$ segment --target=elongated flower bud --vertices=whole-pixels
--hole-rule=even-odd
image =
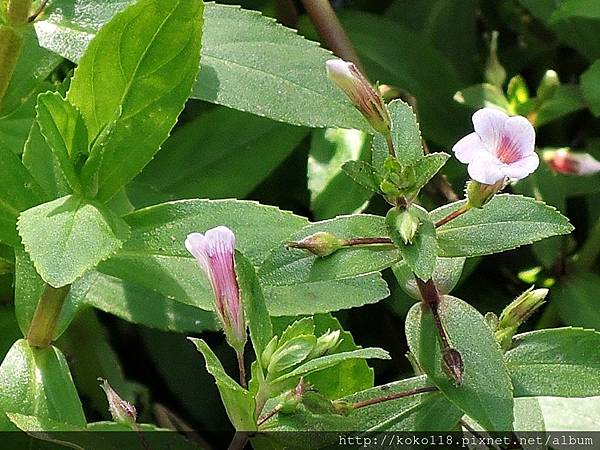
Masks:
[[[214,294],[214,307],[225,333],[228,343],[237,351],[241,350],[244,346],[247,338],[243,306],[241,302],[239,288],[234,267],[235,235],[228,227],[220,226],[207,231],[205,234],[193,233],[188,236],[185,242],[186,249],[195,257],[199,265],[208,277]]]
[[[329,352],[333,351],[341,342],[340,337],[340,330],[336,330],[332,331],[328,330],[327,332],[318,338],[315,346],[312,350],[307,357],[307,359],[317,358],[324,355]]]
[[[376,131],[386,135],[390,133],[391,121],[386,107],[380,94],[374,90],[374,89],[365,77],[353,63],[344,61],[340,59],[331,59],[326,62],[326,68],[328,76],[339,88],[343,90],[352,103],[363,115],[366,118]]]
[[[107,380],[99,378],[101,388],[103,389],[107,397],[109,409],[114,422],[131,425],[136,424],[137,416],[137,412],[134,406],[121,398],[118,394],[110,385]]]
[[[590,175],[600,172],[600,161],[597,160],[588,153],[573,153],[566,149],[560,149],[555,151],[546,151],[543,155],[544,160],[547,162],[552,170],[558,173],[570,175],[577,175],[581,176]]]
[[[324,257],[333,253],[343,247],[344,241],[333,234],[328,232],[318,232],[313,234],[312,234],[297,242],[289,242],[286,246],[293,248],[297,248],[306,250],[320,257]]]

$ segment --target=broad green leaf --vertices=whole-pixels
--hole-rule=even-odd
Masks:
[[[576,432],[577,431],[600,431],[600,397],[596,396],[597,397],[576,398],[538,397],[538,399],[544,419],[546,430],[551,431]],[[552,447],[560,445],[559,439],[551,442]],[[569,447],[565,446],[561,448],[567,449]]]
[[[311,373],[332,367],[344,361],[355,359],[390,359],[388,352],[379,348],[365,348],[323,356],[318,358],[307,361],[288,373],[282,375],[274,380],[273,383],[277,383],[307,375]]]
[[[19,218],[18,229],[24,245],[42,279],[54,287],[60,287],[71,283],[120,248],[129,235],[128,225],[104,207],[86,202],[76,196],[67,196],[30,209],[21,214]]]
[[[84,427],[86,422],[81,403],[74,385],[65,358],[55,346],[42,349],[31,348],[26,340],[19,340],[13,346],[0,365],[0,384],[4,387],[0,392],[0,430],[12,430],[5,413],[9,412],[37,416],[41,418],[67,423],[76,426]]]
[[[515,417],[514,422],[514,429],[528,432],[532,431],[539,432],[544,432],[546,429],[542,412],[538,399],[534,397],[529,397],[527,398],[515,398],[515,404],[514,413]],[[543,449],[548,448],[544,445],[529,443],[529,445],[523,445],[524,450],[535,449]],[[522,435],[517,432],[517,437],[521,437],[526,438],[527,432]]]
[[[578,17],[596,19],[600,19],[600,5],[595,0],[563,0],[558,8],[552,15],[550,19],[552,22],[556,22],[574,17]]]
[[[487,83],[483,83],[467,87],[457,92],[454,96],[454,98],[457,102],[473,108],[494,107],[502,110],[508,113],[509,107],[509,103],[501,89],[496,86]]]
[[[17,155],[3,145],[0,145],[0,172],[2,175],[0,178],[0,241],[13,246],[18,245],[19,239],[17,235],[16,224],[17,218],[20,212],[24,211],[44,201],[45,197],[43,192],[39,186],[34,180]]]
[[[400,253],[390,245],[379,245],[357,246],[341,249],[326,257],[319,257],[305,250],[290,248],[280,245],[274,249],[261,266],[258,273],[262,283],[271,286],[282,286],[297,285],[310,282],[326,281],[358,276],[383,270],[400,259]],[[342,216],[308,225],[286,238],[288,242],[298,241],[317,232],[329,232],[341,239],[346,239],[362,237],[384,237],[388,235],[382,217],[371,215],[354,215],[352,216]]]
[[[246,319],[250,333],[251,339],[258,362],[260,364],[262,354],[265,348],[273,336],[273,331],[271,322],[261,287],[258,280],[255,270],[251,262],[240,253],[238,251],[235,256],[235,269]]]
[[[571,328],[561,328],[536,331],[517,335],[514,339],[512,348],[505,354],[506,364],[510,372],[514,388],[515,396],[524,397],[539,396],[574,397],[586,397],[600,394],[600,333],[590,330]]]
[[[308,281],[283,286],[264,284],[263,288],[270,314],[274,316],[279,316],[323,313],[356,307],[377,302],[389,296],[389,291],[386,283],[379,273],[320,281]]]
[[[79,108],[87,124],[90,141],[95,141],[82,171],[82,182],[102,201],[108,200],[137,175],[150,160],[168,136],[189,94],[197,74],[203,21],[203,4],[201,0],[140,0],[113,18],[95,37],[80,60],[68,93],[68,100]]]
[[[278,166],[294,149],[309,131],[305,129],[287,125],[256,116],[225,108],[217,108],[199,116],[194,120],[177,129],[165,143],[155,158],[134,181],[159,191],[172,199],[177,198],[225,198],[229,197],[242,198],[246,196]]]
[[[573,229],[567,218],[562,215],[554,208],[531,198],[507,194],[502,194],[496,196],[481,209],[473,209],[437,229],[437,239],[440,255],[445,257],[476,256],[500,252],[513,249],[548,237],[570,233]],[[436,222],[463,205],[465,200],[446,205],[435,210],[430,213],[432,221]]]
[[[559,315],[564,324],[587,328],[600,329],[600,312],[597,306],[598,291],[600,288],[600,275],[589,272],[575,274],[571,277],[566,278],[552,289],[551,294],[552,304],[556,306]]]
[[[600,116],[600,60],[598,60],[588,68],[581,76],[581,91],[591,111],[596,117]],[[596,2],[595,2],[598,12],[598,19],[600,19],[600,5]]]
[[[311,209],[316,219],[325,219],[334,217],[341,214],[355,213],[363,210],[371,197],[373,189],[365,190],[362,184],[357,185],[342,172],[343,168],[346,164],[366,164],[366,161],[370,161],[370,140],[367,134],[357,130],[335,129],[328,129],[324,130],[313,130],[308,161],[308,186],[311,196]]]
[[[417,118],[411,106],[401,100],[394,100],[388,104],[390,116],[392,123],[391,134],[395,149],[397,160],[404,166],[409,166],[414,164],[423,157],[423,149],[421,141],[421,135]],[[385,139],[382,135],[378,134],[373,138],[373,166],[380,170],[386,158],[389,154],[388,146]]]
[[[279,245],[291,234],[301,228],[307,223],[306,219],[270,206],[264,206],[257,203],[233,200],[188,200],[166,203],[143,209],[123,217],[132,229],[131,237],[120,251],[110,259],[100,264],[99,270],[104,273],[155,291],[173,300],[211,311],[213,306],[212,293],[208,280],[198,267],[196,261],[187,251],[184,246],[185,237],[191,232],[203,232],[220,225],[226,225],[236,233],[236,248],[257,265],[263,261],[271,249]],[[270,308],[269,298],[266,306]]]
[[[586,103],[579,86],[573,85],[559,85],[553,96],[549,99],[544,101],[536,112],[534,117],[532,117],[535,121],[535,126],[539,127],[564,116],[582,109],[586,107]]]
[[[419,278],[425,281],[431,278],[435,268],[437,255],[436,231],[433,223],[430,219],[426,210],[419,206],[415,205],[411,205],[407,210],[401,212],[396,209],[390,210],[386,218],[386,227],[389,235],[399,250],[405,262]],[[419,220],[419,224],[415,234],[411,242],[405,243],[399,231],[401,216],[406,213],[411,214]]]
[[[319,47],[317,43],[309,41],[255,11],[247,11],[235,6],[207,3],[204,14],[205,21],[201,62],[202,70],[192,92],[192,97],[288,123],[313,127],[334,127],[353,128],[370,131],[370,127],[340,91],[327,79],[324,63],[333,56],[330,52]],[[52,1],[46,20],[36,23],[36,30],[42,46],[52,50],[74,61],[79,59],[88,43],[99,28],[115,14],[132,2],[125,0],[93,1],[83,7],[69,7],[70,0]]]
[[[455,288],[461,277],[466,258],[445,258],[437,257],[434,271],[431,277],[435,284],[438,290],[442,294],[448,294]],[[421,298],[416,282],[414,274],[406,261],[401,261],[392,267],[395,276],[399,285],[405,293],[415,299],[420,300]]]
[[[238,431],[251,431],[256,429],[256,424],[254,416],[255,403],[253,398],[248,391],[244,389],[229,376],[225,372],[221,363],[207,344],[201,339],[189,338],[191,342],[195,345],[198,351],[204,356],[206,363],[206,367],[209,373],[214,376],[217,386],[231,422]]]
[[[198,332],[217,329],[216,320],[213,314],[195,307],[186,305],[136,284],[96,272],[91,272],[73,284],[65,303],[74,309],[84,305],[88,305],[132,323],[139,324],[164,331],[189,332]]]
[[[451,403],[439,392],[429,392],[384,402],[355,410],[349,415],[360,427],[360,431],[377,432],[400,431],[416,432],[429,431],[453,431],[461,417],[463,413]],[[419,376],[376,387],[347,396],[341,399],[351,403],[383,397],[415,389],[424,388],[433,385],[425,376]]]
[[[39,95],[36,109],[37,113],[37,120],[40,130],[58,163],[72,191],[80,191],[81,187],[76,167],[79,156],[88,154],[88,138],[86,126],[78,110],[66,100],[57,93],[48,93]]]
[[[421,304],[415,304],[408,313],[406,320],[406,331],[408,343],[411,352],[417,359],[421,368],[450,401],[475,420],[488,431],[511,431],[513,422],[513,398],[512,387],[508,371],[504,363],[502,352],[491,330],[479,312],[462,300],[449,296],[443,296],[439,308],[439,313],[442,324],[448,335],[450,345],[461,353],[464,366],[463,383],[457,387],[442,367],[441,349],[437,332],[431,312],[423,308]]]
[[[342,170],[355,182],[361,186],[373,192],[379,192],[380,177],[378,175],[377,171],[370,163],[363,161],[348,161],[342,165]]]

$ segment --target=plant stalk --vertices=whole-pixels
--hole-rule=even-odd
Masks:
[[[442,226],[462,215],[471,209],[471,207],[466,203],[458,209],[449,214],[435,223],[435,227],[437,228]]]
[[[342,26],[333,9],[329,0],[301,0],[319,35],[323,41],[326,47],[333,51],[333,53],[344,60],[352,62],[364,73],[360,60],[350,40]]]
[[[371,245],[393,245],[393,241],[388,237],[366,237],[362,238],[352,238],[343,240],[343,246],[346,247],[356,246]]]
[[[245,389],[247,389],[246,372],[245,368],[244,355],[244,351],[243,349],[239,351],[236,350],[237,360],[238,364],[239,372],[240,385]]]
[[[37,306],[27,334],[27,340],[31,346],[44,348],[50,345],[53,340],[65,299],[70,289],[70,285],[59,288],[55,288],[47,284],[42,294]]]
[[[19,26],[27,23],[30,15],[32,0],[9,0],[7,7],[7,16],[8,24],[12,26]]]
[[[380,397],[362,401],[352,403],[351,408],[355,410],[369,406],[393,400],[407,397],[424,393],[437,391],[439,389],[435,386],[429,386],[421,388],[416,388]]]

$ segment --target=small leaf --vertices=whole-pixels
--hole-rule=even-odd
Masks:
[[[573,229],[567,218],[562,215],[554,208],[532,198],[506,194],[497,195],[481,209],[473,209],[437,229],[437,240],[439,248],[439,255],[444,257],[477,256],[510,250],[548,237],[570,233]],[[431,221],[436,222],[464,205],[465,201],[461,200],[439,208],[430,213]]]
[[[42,419],[47,419],[65,423],[79,427],[84,427],[86,422],[81,403],[71,377],[66,360],[60,351],[54,347],[49,347],[42,349],[31,348],[26,340],[19,340],[13,345],[0,366],[0,384],[4,387],[0,392],[0,430],[13,430],[4,413],[17,413],[27,415],[35,415]]]
[[[295,321],[291,324],[281,333],[281,337],[278,343],[280,346],[284,343],[296,337],[303,335],[315,335],[315,326],[313,317],[306,317]]]
[[[592,112],[596,117],[600,117],[600,60],[598,60],[587,69],[581,76],[581,91]],[[600,20],[600,8],[598,8],[598,17]],[[594,2],[597,8],[598,4]]]
[[[388,232],[390,236],[398,248],[406,264],[412,269],[416,276],[425,281],[430,279],[433,273],[435,267],[437,256],[436,231],[434,226],[430,219],[426,210],[416,205],[412,205],[405,211],[415,216],[419,220],[419,224],[412,242],[406,243],[400,233],[398,226],[397,220],[399,216],[397,209],[391,209],[386,218],[386,224]]]
[[[88,136],[86,127],[79,111],[57,93],[47,93],[39,95],[37,106],[37,122],[44,137],[72,190],[76,192],[80,190],[80,182],[76,167],[79,157],[88,153]]]
[[[235,258],[235,270],[240,290],[242,303],[257,361],[261,362],[261,357],[265,348],[273,336],[273,331],[269,313],[266,307],[264,297],[254,268],[249,260],[240,253],[236,251]]]
[[[455,288],[461,277],[466,258],[444,258],[438,257],[436,260],[435,268],[431,277],[435,284],[438,290],[442,294],[448,294]],[[405,261],[401,261],[392,267],[395,276],[401,289],[414,299],[420,300],[421,298],[413,272]]]
[[[554,12],[550,18],[550,22],[557,22],[577,17],[581,18],[596,19],[600,19],[600,6],[595,0],[566,0],[560,3],[558,8]]]
[[[301,335],[288,340],[283,343],[279,347],[274,353],[271,358],[268,368],[269,373],[274,374],[280,373],[302,362],[312,350],[316,343],[316,337],[313,335]]]
[[[513,422],[513,398],[511,381],[499,346],[491,330],[480,313],[462,300],[449,296],[443,296],[439,308],[439,313],[442,324],[448,335],[451,346],[460,352],[464,363],[463,383],[457,387],[442,367],[442,353],[437,332],[432,314],[420,304],[415,304],[408,313],[406,320],[406,331],[408,343],[411,352],[418,360],[420,366],[430,379],[445,395],[454,404],[475,420],[488,431],[511,431]]]
[[[432,153],[427,155],[414,164],[415,181],[410,190],[414,192],[413,196],[415,197],[424,186],[438,173],[450,157],[447,153]]]
[[[41,277],[53,287],[60,287],[70,284],[104,259],[110,256],[121,247],[129,235],[129,226],[104,207],[88,203],[76,196],[67,196],[30,209],[20,215],[18,227],[24,245]]]
[[[411,106],[400,100],[393,100],[388,106],[392,123],[391,135],[394,145],[397,159],[402,166],[409,166],[420,160],[423,156],[423,149],[421,141],[421,135],[416,116]],[[373,138],[373,165],[376,169],[380,170],[389,153],[388,147],[384,137],[378,134]]]
[[[351,179],[361,186],[374,192],[378,192],[379,190],[380,178],[375,168],[365,161],[349,161],[343,164],[342,169]]]
[[[495,107],[504,111],[504,112],[508,112],[509,108],[509,102],[500,88],[491,84],[484,83],[481,84],[470,86],[459,91],[454,95],[454,100],[462,104],[478,109],[486,107]]]
[[[600,394],[600,332],[575,328],[561,328],[555,329],[541,330],[517,335],[514,339],[512,348],[505,354],[506,362],[514,386],[515,396],[523,397],[544,396],[571,397],[586,397]]]
[[[141,0],[118,14],[97,33],[79,62],[68,93],[68,100],[80,109],[88,127],[89,140],[94,142],[82,171],[82,181],[92,194],[97,194],[99,200],[107,201],[138,174],[152,158],[167,137],[187,99],[197,74],[203,21],[203,4],[201,0]],[[97,76],[100,71],[104,76]]]
[[[254,399],[247,390],[244,389],[230,377],[226,374],[221,363],[211,349],[202,339],[188,338],[205,358],[207,371],[214,377],[229,418],[237,431],[251,431],[256,429],[256,423],[254,417]]]

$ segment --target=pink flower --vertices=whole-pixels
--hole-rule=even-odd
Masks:
[[[528,120],[521,116],[510,117],[503,112],[493,108],[483,108],[474,113],[472,119],[475,132],[464,137],[454,145],[453,150],[458,160],[468,165],[468,172],[472,179],[484,184],[492,185],[507,178],[518,180],[524,178],[536,170],[539,164],[539,158],[534,149],[535,143],[535,130]]]
[[[600,162],[587,153],[572,153],[567,149],[560,149],[555,151],[549,151],[544,153],[544,158],[552,170],[558,173],[574,175],[591,175],[600,172]]]
[[[380,94],[376,92],[368,81],[355,64],[338,59],[332,59],[325,62],[328,76],[339,88],[343,90],[352,103],[363,115],[366,118],[376,131],[385,134],[389,134],[391,121],[386,107]]]
[[[229,343],[236,349],[243,348],[246,341],[246,331],[243,308],[241,303],[239,288],[234,267],[235,235],[230,229],[224,226],[219,226],[209,230],[205,234],[197,233],[190,233],[185,241],[186,249],[195,257],[199,265],[209,278],[213,290],[215,310],[222,325]]]

